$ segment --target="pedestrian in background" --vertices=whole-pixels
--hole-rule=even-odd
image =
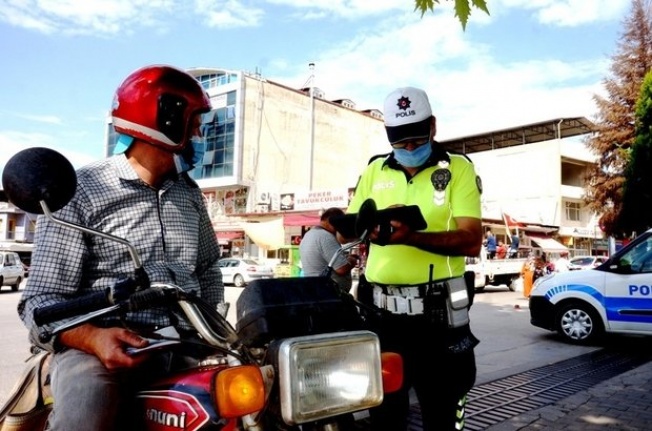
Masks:
[[[424,430],[461,430],[464,424],[466,395],[475,382],[476,372],[474,349],[478,342],[469,328],[468,310],[470,306],[469,289],[465,280],[465,256],[478,256],[482,241],[481,208],[481,183],[472,163],[466,156],[447,152],[443,146],[435,141],[436,123],[426,93],[421,89],[407,87],[394,90],[387,96],[384,106],[384,122],[392,153],[372,158],[361,176],[347,212],[358,213],[366,199],[373,199],[379,209],[405,205],[418,205],[427,225],[424,230],[414,230],[408,222],[395,220],[376,227],[371,233],[364,278],[360,278],[359,297],[370,298],[382,315],[379,332],[383,349],[400,353],[404,361],[404,383],[398,392],[386,395],[381,406],[370,410],[373,430],[406,431],[409,408],[409,389],[414,388],[420,404]],[[361,293],[371,290],[371,295]]]
[[[496,239],[491,230],[487,230],[486,233],[486,242],[485,247],[486,245],[487,255],[488,259],[494,259],[496,255],[497,248]]]
[[[521,276],[523,279],[523,295],[525,298],[529,298],[533,285],[534,280],[535,260],[533,255],[529,255],[527,260],[523,264],[521,271]]]
[[[498,244],[496,250],[496,258],[499,259],[505,259],[507,255],[507,248],[504,243],[500,240],[499,239]]]
[[[518,256],[518,252],[520,244],[520,240],[518,235],[515,233],[511,235],[511,241],[508,252],[508,258],[517,258]]]
[[[312,227],[304,236],[299,246],[301,266],[304,277],[319,276],[325,273],[330,261],[341,246],[336,237],[336,231],[333,225],[329,221],[331,217],[344,215],[344,210],[334,207],[326,209],[321,215],[319,225]],[[342,289],[347,292],[351,289],[352,283],[351,270],[356,264],[356,257],[340,254],[334,262],[331,277],[338,285]]]
[[[555,270],[557,272],[564,272],[569,271],[570,267],[570,262],[568,258],[568,252],[564,252],[566,251],[560,253],[560,257],[556,260],[554,264]]]

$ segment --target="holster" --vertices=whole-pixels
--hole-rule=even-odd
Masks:
[[[366,305],[373,305],[373,285],[367,281],[365,276],[362,273],[359,277],[357,292],[357,300],[362,303]]]
[[[466,284],[469,302],[468,309],[473,305],[475,292],[475,275],[474,271],[466,271],[464,274],[464,279]]]

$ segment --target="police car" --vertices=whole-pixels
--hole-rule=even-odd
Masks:
[[[533,286],[529,302],[531,325],[560,333],[566,341],[577,344],[584,344],[597,341],[606,333],[635,334],[652,335],[652,228],[638,237],[602,264],[593,269],[555,273],[538,279]]]

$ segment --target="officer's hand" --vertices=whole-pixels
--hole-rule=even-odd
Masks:
[[[412,234],[412,230],[409,225],[395,220],[390,221],[391,231],[389,242],[391,244],[406,244],[410,235]]]
[[[408,225],[397,220],[393,220],[386,224],[377,226],[371,234],[369,238],[372,243],[380,245],[401,244],[406,244],[408,239],[412,232],[412,231]]]

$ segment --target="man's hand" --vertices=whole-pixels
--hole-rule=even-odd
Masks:
[[[144,338],[133,332],[123,328],[99,328],[89,324],[86,324],[79,327],[63,332],[59,337],[59,342],[66,347],[77,349],[96,356],[108,370],[112,370],[135,367],[143,362],[148,358],[148,354],[142,354],[131,356],[126,353],[126,348],[131,347],[142,348],[148,345],[148,341]]]

